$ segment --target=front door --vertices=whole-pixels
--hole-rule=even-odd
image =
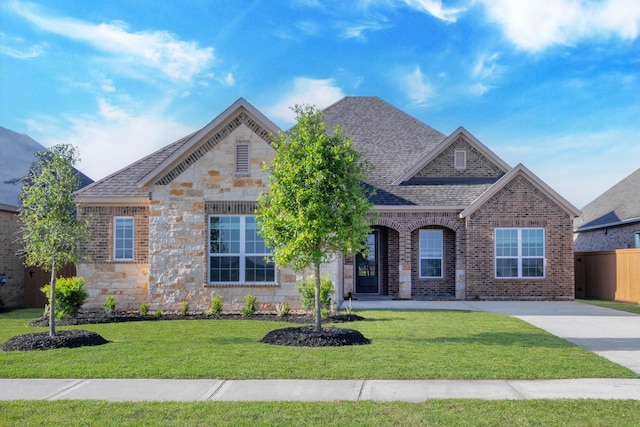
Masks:
[[[368,254],[365,258],[360,254],[356,254],[356,294],[375,294],[379,293],[378,282],[378,238],[377,233],[371,233],[367,235]]]

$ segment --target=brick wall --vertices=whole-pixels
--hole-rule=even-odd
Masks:
[[[453,177],[457,178],[466,177],[474,177],[495,178],[507,171],[502,170],[487,158],[479,151],[461,136],[415,175],[419,177]],[[456,169],[454,166],[454,151],[466,150],[467,154],[467,169]]]
[[[412,297],[455,296],[455,290],[456,241],[454,232],[449,229],[433,226],[429,226],[414,230],[411,234],[411,245],[414,249],[412,253]],[[419,229],[443,229],[443,278],[420,278],[419,271]]]
[[[575,235],[574,246],[574,251],[579,252],[608,251],[618,249],[635,248],[635,233],[640,231],[640,221],[635,223],[581,232]]]
[[[0,210],[0,274],[5,273],[7,280],[6,285],[0,285],[0,296],[5,303],[5,307],[10,308],[18,307],[23,305],[24,297],[24,268],[22,260],[17,254],[21,251],[22,246],[19,242],[20,232],[20,225],[17,213],[8,211]]]
[[[523,176],[517,176],[468,218],[467,239],[466,299],[574,299],[574,281],[571,215],[550,199]],[[546,278],[514,279],[495,279],[494,242],[494,229],[498,227],[541,227],[545,228],[546,270]]]

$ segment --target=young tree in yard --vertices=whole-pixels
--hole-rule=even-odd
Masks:
[[[51,336],[55,336],[55,294],[56,272],[68,263],[76,262],[78,255],[78,244],[88,238],[88,227],[85,221],[78,220],[75,213],[74,192],[79,188],[79,177],[74,169],[74,165],[78,159],[77,149],[70,145],[53,146],[49,151],[36,153],[37,160],[32,166],[21,193],[21,210],[19,216],[22,223],[23,239],[27,265],[37,266],[51,272],[51,282],[49,332]]]
[[[352,146],[352,140],[344,136],[340,127],[334,128],[332,137],[327,135],[322,112],[311,106],[295,106],[297,123],[288,134],[280,133],[273,143],[277,153],[270,165],[264,165],[266,171],[270,173],[270,191],[261,195],[256,216],[261,235],[272,250],[276,265],[292,267],[298,272],[313,266],[315,275],[315,331],[321,332],[320,282],[320,265],[339,252],[354,253],[366,251],[366,237],[370,230],[366,215],[371,206],[363,183],[371,167]]]

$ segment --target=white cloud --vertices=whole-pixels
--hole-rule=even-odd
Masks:
[[[43,55],[45,46],[44,44],[37,44],[25,46],[25,41],[20,38],[10,37],[3,33],[0,33],[0,54],[12,57],[18,59],[30,59]]]
[[[492,54],[485,54],[481,55],[471,69],[471,78],[476,82],[469,87],[469,91],[472,95],[481,96],[488,92],[492,88],[491,83],[493,83],[500,78],[502,71],[502,67],[496,62],[499,56],[496,52]]]
[[[124,22],[116,22],[96,24],[71,18],[48,16],[40,12],[35,5],[28,3],[19,3],[14,1],[9,4],[12,10],[41,29],[76,41],[83,42],[111,56],[110,61],[116,70],[141,67],[160,71],[165,77],[173,81],[189,82],[209,67],[214,58],[212,47],[200,48],[196,42],[179,40],[176,36],[165,31],[149,31],[129,32]]]
[[[420,107],[426,105],[427,101],[433,96],[434,90],[428,79],[421,70],[419,66],[416,66],[415,69],[409,72],[400,73],[398,82],[401,89],[410,100],[414,106]]]
[[[459,15],[464,12],[467,8],[448,8],[444,7],[441,0],[404,0],[407,6],[420,11],[425,12],[443,21],[451,23],[456,22]]]
[[[597,2],[582,0],[547,0],[525,1],[503,0],[480,0],[484,5],[490,20],[496,22],[502,29],[507,39],[521,49],[529,51],[540,51],[557,44],[570,45],[584,39],[600,37],[618,37],[622,39],[636,39],[640,31],[640,3],[636,0],[609,0]]]
[[[162,111],[149,111],[139,112],[133,106],[129,110],[114,105],[100,98],[97,113],[78,116],[66,116],[62,121],[44,117],[28,120],[28,133],[35,139],[47,147],[62,143],[71,144],[79,148],[81,160],[77,167],[90,178],[98,180],[122,168],[193,131],[169,117],[164,116]]]
[[[295,113],[290,109],[297,104],[300,105],[307,104],[316,106],[318,108],[324,108],[334,103],[345,96],[341,88],[337,87],[333,79],[314,79],[303,77],[299,77],[294,79],[292,87],[274,104],[264,109],[266,116],[277,122],[282,122],[287,125],[292,125],[295,121]]]
[[[357,39],[365,39],[364,33],[368,31],[377,31],[386,27],[379,21],[372,20],[367,22],[360,22],[356,24],[348,24],[341,34],[343,38],[348,39],[354,38]],[[387,20],[383,18],[379,18],[384,22]]]

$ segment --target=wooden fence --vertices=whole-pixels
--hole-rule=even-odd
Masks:
[[[576,297],[582,297],[613,301],[640,303],[640,249],[618,249],[613,251],[593,252],[577,252],[574,256]]]

